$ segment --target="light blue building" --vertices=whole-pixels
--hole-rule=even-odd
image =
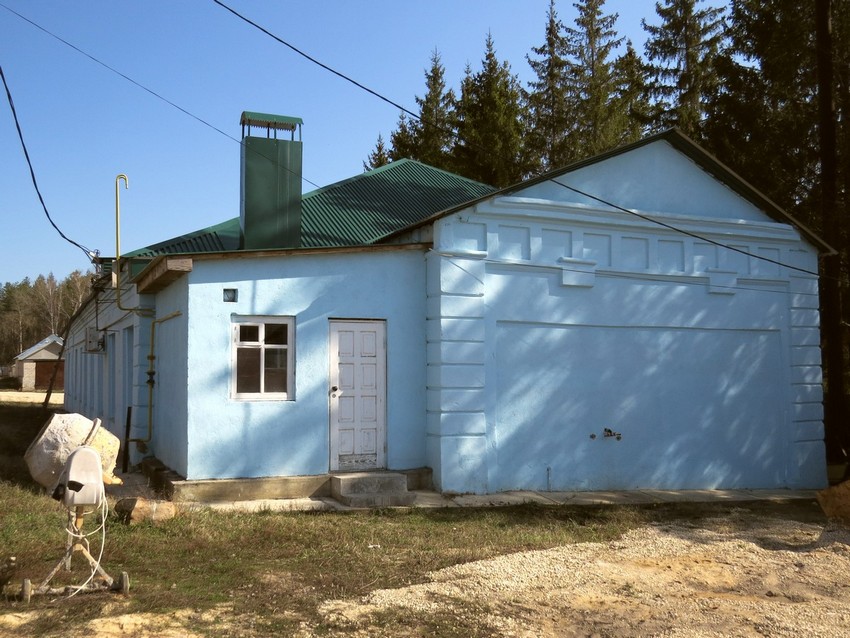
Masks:
[[[244,113],[241,217],[122,257],[117,266],[123,307],[107,278],[75,317],[66,347],[66,409],[103,420],[121,439],[128,438],[134,461],[146,453],[188,479],[320,476],[354,470],[432,468],[434,486],[441,491],[483,493],[519,489],[554,490],[744,488],[818,488],[826,485],[818,304],[818,255],[830,247],[680,133],[670,131],[500,191],[406,159],[307,194],[300,194],[300,119]]]

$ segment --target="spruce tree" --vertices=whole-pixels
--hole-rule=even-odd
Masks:
[[[447,90],[444,76],[445,70],[440,58],[439,51],[432,51],[430,68],[425,71],[426,89],[424,97],[415,96],[419,109],[419,118],[415,119],[402,113],[396,128],[390,135],[391,147],[388,153],[391,160],[406,158],[413,159],[443,169],[450,170],[453,162],[451,151],[454,138],[454,109],[455,97],[452,90]]]
[[[785,208],[817,226],[814,188],[817,183],[817,99],[815,78],[814,23],[811,0],[742,0],[734,4],[729,18],[728,45],[718,60],[719,88],[707,102],[708,115],[703,128],[703,143],[715,154]]]
[[[655,128],[676,126],[689,135],[698,137],[703,116],[705,99],[716,91],[718,80],[716,64],[723,37],[723,8],[696,8],[703,0],[665,0],[664,4],[656,2],[656,13],[662,19],[659,26],[650,25],[642,19],[643,28],[650,34],[645,46],[645,52],[650,64],[651,83],[653,95],[660,108],[660,116]]]
[[[627,41],[625,53],[619,56],[614,63],[615,93],[614,101],[617,103],[613,110],[622,118],[622,124],[619,128],[620,136],[620,143],[624,144],[637,141],[646,135],[655,114],[649,95],[649,88],[646,82],[646,66],[633,47],[631,41]]]
[[[537,79],[529,83],[526,101],[529,121],[526,151],[530,167],[533,172],[547,171],[565,165],[570,157],[567,138],[573,119],[567,95],[567,45],[563,33],[564,26],[557,16],[554,0],[550,0],[547,18],[544,43],[539,47],[532,47],[536,60],[527,54],[526,58]]]
[[[417,152],[413,129],[406,114],[402,112],[399,117],[399,120],[396,128],[391,134],[390,138],[391,148],[388,153],[391,161],[407,158],[416,160]]]
[[[454,138],[453,115],[455,97],[452,89],[447,91],[444,76],[445,70],[438,51],[434,50],[431,57],[431,67],[425,72],[426,92],[423,98],[415,97],[419,108],[420,121],[410,122],[415,148],[414,158],[422,162],[439,168],[448,169],[451,163],[450,152]]]
[[[524,115],[519,82],[511,72],[507,62],[498,62],[492,36],[488,33],[481,70],[475,73],[468,67],[461,85],[461,95],[457,105],[457,137],[453,152],[456,172],[467,177],[493,186],[502,187],[521,180],[527,172],[522,149]]]
[[[389,164],[391,161],[389,154],[385,146],[383,138],[381,134],[379,134],[377,140],[375,149],[370,153],[367,159],[363,164],[364,171],[368,171]]]
[[[622,41],[615,29],[617,14],[603,15],[604,0],[582,0],[574,4],[578,12],[574,28],[568,26],[565,30],[569,68],[569,84],[568,97],[575,117],[570,135],[570,159],[577,159],[597,154],[616,146],[622,138],[622,131],[626,126],[626,114],[618,110],[620,103],[614,99],[617,89],[611,55]]]
[[[821,174],[818,104],[815,3],[810,0],[735,0],[729,17],[728,47],[718,61],[720,86],[708,104],[708,115],[703,128],[705,146],[727,164],[797,218],[818,232],[824,232],[821,207]],[[838,296],[846,299],[850,285],[850,256],[848,194],[850,188],[850,3],[846,2],[832,2],[833,39],[832,54],[835,75],[833,79],[838,163],[836,212],[842,219],[839,230],[824,237],[840,254],[837,274],[821,271],[824,288],[837,280],[842,288]],[[844,372],[846,384],[848,353],[841,337],[829,329],[825,334],[827,404],[835,400],[831,390],[842,384],[829,381]],[[836,422],[834,409],[827,409],[826,426],[827,455],[836,461],[843,457],[841,436],[850,441],[845,418]],[[850,324],[850,303],[834,303],[835,296],[821,294],[822,323],[830,326],[840,311],[844,326]],[[836,350],[843,358],[843,365],[830,365]]]

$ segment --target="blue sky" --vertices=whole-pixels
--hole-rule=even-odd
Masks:
[[[239,157],[240,113],[246,110],[297,116],[303,118],[304,178],[321,186],[358,174],[381,132],[387,140],[398,119],[398,110],[304,59],[208,0],[140,0],[68,2],[63,0],[0,0],[0,61],[9,85],[42,194],[55,223],[71,238],[110,257],[115,253],[115,175],[128,174],[130,190],[121,189],[121,247],[123,253],[239,215]],[[314,57],[415,112],[414,96],[424,93],[424,72],[435,47],[442,56],[448,82],[456,87],[467,63],[478,70],[488,31],[492,34],[500,61],[507,60],[524,85],[533,77],[524,56],[542,42],[549,0],[429,0],[425,2],[374,0],[291,0],[269,1],[225,0],[228,5]],[[48,223],[34,191],[6,99],[0,100],[0,217],[3,221],[3,255],[0,261],[0,284],[51,272],[58,278],[89,266],[82,251],[65,242]],[[639,20],[657,23],[653,0],[608,0],[605,11],[620,14],[616,29],[642,52],[645,35]],[[22,20],[4,7],[8,7],[225,133],[210,128]],[[571,25],[576,13],[571,2],[558,1],[559,18]],[[304,193],[315,188],[305,182]]]

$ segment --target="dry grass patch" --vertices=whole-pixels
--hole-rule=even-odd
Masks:
[[[38,596],[28,606],[14,600],[21,580],[12,581],[0,601],[0,635],[61,636],[89,633],[106,636],[184,635],[193,636],[343,635],[359,629],[357,619],[321,613],[326,601],[356,601],[373,592],[421,584],[442,568],[518,552],[556,547],[577,543],[610,541],[650,521],[682,519],[692,526],[715,525],[709,519],[731,508],[722,506],[676,506],[648,508],[524,506],[485,509],[379,510],[371,512],[273,513],[233,514],[194,509],[158,525],[125,526],[110,516],[103,565],[114,576],[127,570],[132,585],[129,597],[106,593],[80,595],[70,599]],[[7,455],[0,469],[0,560],[11,554],[18,557],[20,574],[38,584],[64,552],[64,510],[31,481],[21,456],[48,416],[38,407],[0,405],[0,449]],[[445,602],[437,612],[383,610],[370,621],[371,631],[381,626],[380,635],[487,636],[495,631],[487,619],[493,611],[480,602],[458,599]],[[812,518],[818,511],[809,503],[790,508],[753,505],[761,516]],[[57,575],[58,584],[78,584],[88,575],[80,559],[75,559],[73,573]]]

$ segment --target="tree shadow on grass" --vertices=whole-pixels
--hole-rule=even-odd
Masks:
[[[46,409],[39,405],[25,404],[6,404],[0,403],[0,481],[7,481],[28,489],[42,489],[32,479],[24,459],[24,454],[45,423],[56,410]]]

